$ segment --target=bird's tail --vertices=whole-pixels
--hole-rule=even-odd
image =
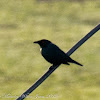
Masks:
[[[69,62],[74,63],[78,65],[83,66],[83,65],[74,60],[73,60]]]

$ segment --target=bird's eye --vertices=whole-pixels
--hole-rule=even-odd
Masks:
[[[42,45],[43,44],[46,42],[42,41]]]

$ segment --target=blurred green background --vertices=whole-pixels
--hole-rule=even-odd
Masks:
[[[63,50],[66,52],[76,43],[100,22],[100,1],[98,0],[60,0],[57,1],[49,0],[0,0],[0,100],[15,100],[19,96],[26,90],[38,79],[46,72],[51,65],[43,59],[40,53],[40,49],[38,45],[33,44],[33,41],[44,39],[48,39],[59,46]],[[83,100],[100,100],[100,43],[100,34],[99,30],[98,32],[75,52],[70,56],[74,59],[84,65],[84,67],[82,67],[72,64],[69,66],[65,65],[61,65],[46,81],[33,92],[31,94],[26,100]]]

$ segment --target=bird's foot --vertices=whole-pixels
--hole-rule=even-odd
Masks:
[[[52,70],[54,68],[53,64],[49,69],[50,70]]]
[[[58,65],[53,65],[48,69],[50,70],[55,69],[53,68],[57,68]]]

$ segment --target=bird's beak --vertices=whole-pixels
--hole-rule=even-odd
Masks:
[[[34,41],[36,42],[32,42],[35,43],[39,43],[39,41]]]

